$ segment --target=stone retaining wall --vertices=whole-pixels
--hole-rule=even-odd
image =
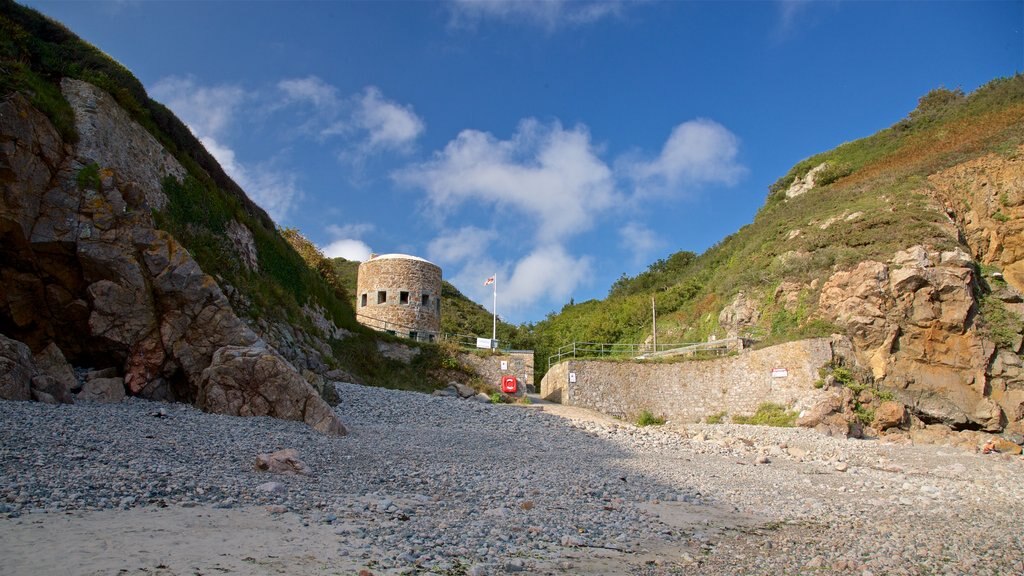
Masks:
[[[813,386],[818,379],[818,369],[834,357],[830,341],[823,338],[793,342],[723,358],[670,363],[602,360],[568,360],[552,367],[541,381],[541,394],[545,399],[596,410],[610,415],[631,419],[644,410],[681,422],[694,422],[713,414],[750,415],[764,402],[778,403],[800,410],[810,408],[825,395]]]
[[[509,374],[516,376],[518,381],[518,395],[522,395],[526,387],[535,385],[534,374],[534,351],[516,351],[514,352],[498,353],[480,352],[482,353],[466,352],[460,354],[460,360],[475,370],[487,384],[497,390],[499,390],[502,376]],[[504,361],[505,368],[501,369]]]

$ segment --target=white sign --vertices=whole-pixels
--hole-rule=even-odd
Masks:
[[[500,368],[503,372],[504,371],[508,369],[508,362],[507,360],[503,360],[501,361],[500,362]]]
[[[491,349],[491,339],[483,338],[477,338],[476,347],[483,349]]]
[[[788,370],[785,368],[773,368],[771,374],[771,378],[784,378],[788,376]]]
[[[576,383],[576,373],[574,372],[570,372],[569,375],[569,383]]]

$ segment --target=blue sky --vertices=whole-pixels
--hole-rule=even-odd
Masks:
[[[281,225],[299,229],[330,255],[358,259],[370,253],[406,252],[429,258],[443,267],[444,277],[489,309],[491,292],[483,280],[498,272],[499,314],[512,322],[535,321],[569,301],[604,297],[612,282],[680,249],[699,253],[750,221],[766,196],[767,187],[799,160],[891,125],[913,109],[919,96],[939,86],[969,91],[994,78],[1024,71],[1024,2],[882,2],[878,1],[630,2],[471,0],[425,2],[31,1],[26,3],[54,18],[128,67],[155,97],[177,113],[247,192]]]

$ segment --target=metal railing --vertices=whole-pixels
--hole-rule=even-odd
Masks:
[[[576,342],[562,346],[548,358],[548,368],[566,358],[629,357],[637,359],[646,359],[699,354],[724,355],[744,349],[744,338],[730,338],[706,342],[690,343],[660,343],[656,346],[648,343],[610,343]]]

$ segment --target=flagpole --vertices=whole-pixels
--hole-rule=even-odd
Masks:
[[[492,309],[493,313],[492,326],[492,348],[496,346],[496,300],[497,278],[497,273],[494,274],[493,291],[493,304]]]

